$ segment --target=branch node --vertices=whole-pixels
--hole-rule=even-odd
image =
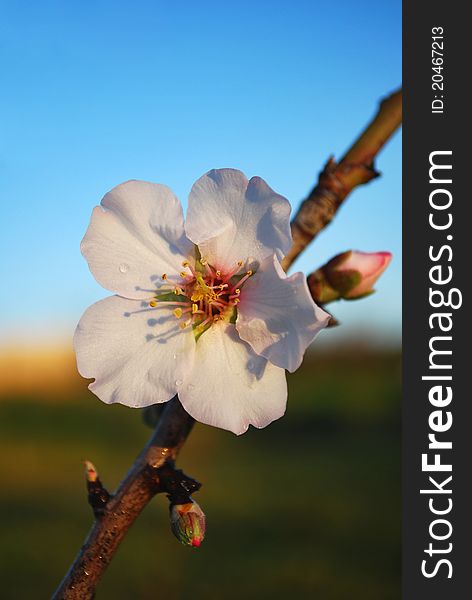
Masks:
[[[369,182],[379,176],[379,172],[375,169],[374,160],[379,151],[400,125],[402,117],[402,97],[400,89],[381,102],[377,113],[372,121],[338,163],[331,156],[319,176],[317,184],[302,203],[291,224],[293,241],[293,245],[282,262],[282,266],[286,271],[299,255],[331,221],[347,196],[358,186]]]
[[[93,511],[94,515],[97,519],[103,516],[111,496],[98,477],[98,473],[94,465],[89,460],[84,461],[86,476],[86,482],[88,494],[88,502]]]
[[[201,483],[186,474],[181,470],[174,467],[173,464],[166,463],[157,470],[160,481],[160,491],[166,493],[168,498],[172,504],[182,504],[191,500],[190,496],[201,488]]]

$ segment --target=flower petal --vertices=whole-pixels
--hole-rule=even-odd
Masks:
[[[119,403],[134,407],[142,407],[169,400],[175,395],[178,386],[192,368],[195,350],[195,339],[191,329],[182,331],[170,308],[160,307],[151,310],[146,302],[111,296],[90,306],[81,318],[74,336],[74,345],[79,373],[84,377],[96,379],[89,387],[105,403]]]
[[[155,283],[163,273],[177,275],[182,268],[181,263],[193,253],[193,246],[186,238],[184,232],[182,208],[178,200],[169,188],[163,185],[139,181],[128,181],[116,187],[106,194],[100,205],[94,209],[89,227],[82,241],[81,250],[96,280],[104,287],[125,297],[136,299],[151,298],[156,287]]]
[[[287,389],[284,370],[274,366],[261,357],[256,355],[246,343],[240,340],[234,325],[221,322],[213,324],[197,341],[194,368],[179,391],[179,398],[186,411],[197,420],[203,423],[229,430],[238,435],[244,433],[250,424],[261,429],[283,415],[286,407]]]
[[[350,290],[345,296],[346,300],[350,298],[355,299],[373,291],[373,287],[380,276],[387,268],[392,258],[392,253],[383,251],[370,253],[356,251],[351,251],[347,260],[342,263],[339,268],[341,271],[352,270],[359,272],[362,278],[359,284]]]
[[[260,177],[253,177],[249,182],[241,171],[230,169],[211,170],[193,185],[189,198],[187,220],[185,226],[188,237],[199,246],[201,255],[213,265],[221,269],[232,269],[238,261],[242,260],[249,264],[255,261],[259,262],[275,252],[281,258],[291,247],[290,218],[290,204],[285,198],[277,194]]]
[[[236,326],[241,338],[250,344],[256,353],[266,358],[275,365],[293,372],[300,366],[305,350],[320,330],[326,326],[329,320],[329,315],[314,303],[308,288],[305,276],[300,272],[287,277],[276,257],[272,256],[264,261],[259,269],[244,285],[241,291]]]

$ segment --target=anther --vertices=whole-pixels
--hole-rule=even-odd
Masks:
[[[198,310],[198,305],[194,303],[193,305],[192,303],[192,314],[195,314]]]
[[[162,274],[162,278],[165,282],[167,279],[167,274],[165,273]]]
[[[188,275],[189,274],[184,271],[183,271],[179,273],[181,274],[180,275],[182,278],[186,278]]]
[[[189,267],[189,263],[190,265],[189,261],[186,260],[182,262],[182,266],[185,268]]]
[[[158,301],[154,300],[149,302],[149,306],[153,308],[157,306],[157,302]]]
[[[219,270],[216,271],[216,276],[219,277],[221,276],[221,271]]]
[[[173,311],[174,316],[179,319],[180,318],[181,318],[183,313],[181,308],[175,308]]]
[[[175,290],[174,288],[174,293],[177,295],[183,295],[183,290],[178,286],[176,286]]]

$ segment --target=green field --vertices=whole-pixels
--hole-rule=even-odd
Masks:
[[[169,532],[166,498],[157,497],[147,508],[124,541],[97,592],[97,600],[257,599],[391,600],[400,598],[400,355],[351,351],[343,354],[309,358],[297,373],[289,377],[289,402],[287,415],[263,431],[251,430],[242,437],[197,424],[180,457],[178,465],[204,485],[195,497],[207,514],[207,538],[198,551],[180,545]],[[86,390],[55,403],[41,398],[3,398],[0,402],[2,482],[1,589],[1,600],[48,599],[82,542],[93,518],[87,504],[81,460],[92,459],[110,490],[116,486],[151,432],[142,423],[139,412],[119,406],[105,406]]]

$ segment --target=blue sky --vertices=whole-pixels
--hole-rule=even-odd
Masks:
[[[29,343],[70,336],[86,306],[107,294],[92,278],[78,248],[93,207],[109,189],[130,177],[168,184],[184,202],[194,180],[211,168],[232,167],[263,178],[296,207],[316,180],[318,172],[330,154],[340,157],[375,111],[378,100],[401,84],[401,4],[399,0],[322,2],[294,0],[220,2],[67,0],[42,2],[0,2],[0,63],[3,92],[0,98],[0,195],[2,202],[1,248],[3,281],[0,308],[2,336],[8,340],[23,339]],[[368,337],[391,339],[399,336],[401,313],[401,136],[398,132],[377,160],[383,177],[353,193],[333,223],[296,264],[307,273],[345,249],[392,250],[395,259],[378,285],[378,293],[362,301],[330,306],[344,324],[330,339],[361,332]]]

